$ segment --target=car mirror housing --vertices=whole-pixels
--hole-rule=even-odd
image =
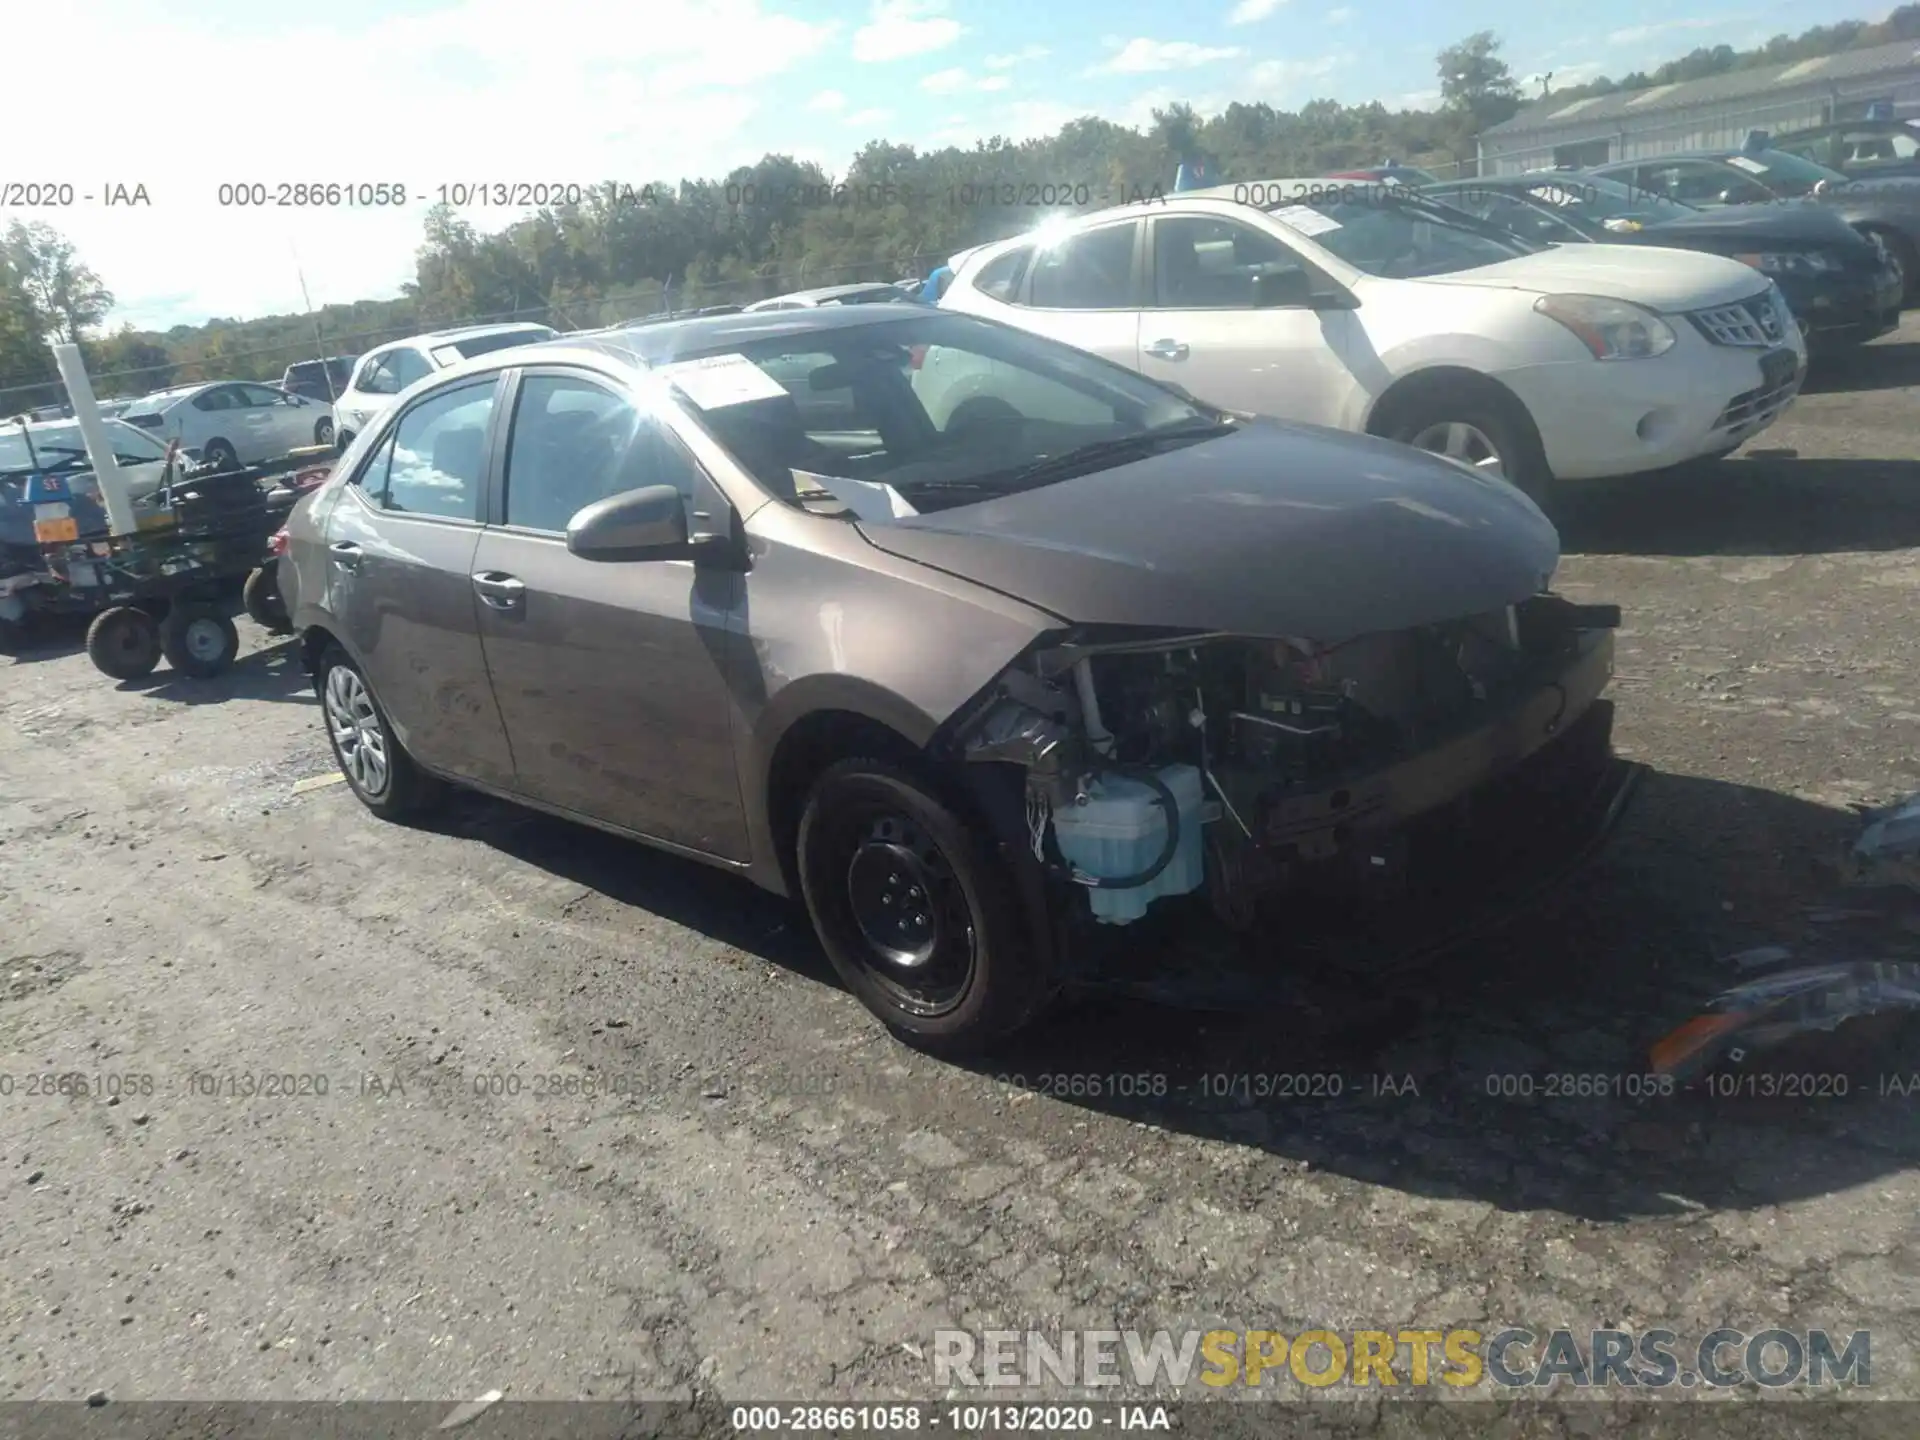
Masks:
[[[648,486],[615,495],[585,507],[571,518],[566,532],[569,552],[586,560],[607,562],[692,559],[693,553],[683,496],[676,486]]]

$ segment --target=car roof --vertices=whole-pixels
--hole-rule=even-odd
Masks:
[[[535,329],[554,329],[543,322],[529,321],[455,327],[425,332],[383,343],[377,350],[446,343]],[[340,358],[356,359],[361,358],[357,356]]]
[[[500,350],[456,363],[436,373],[436,383],[513,365],[564,364],[569,359],[608,359],[648,367],[670,363],[680,356],[703,354],[758,341],[911,321],[939,313],[918,305],[814,307],[790,310],[687,317],[606,331],[576,332],[552,341]]]

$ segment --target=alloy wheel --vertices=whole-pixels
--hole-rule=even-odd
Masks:
[[[334,665],[326,679],[325,707],[327,724],[345,775],[362,794],[376,799],[385,792],[391,774],[385,736],[373,699],[360,675],[347,665]]]
[[[1501,478],[1506,476],[1504,461],[1492,439],[1478,427],[1467,422],[1449,421],[1429,425],[1415,434],[1410,442],[1413,446],[1458,461],[1486,474]]]

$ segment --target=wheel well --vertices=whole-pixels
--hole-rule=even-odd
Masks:
[[[1390,428],[1408,408],[1441,392],[1465,390],[1495,405],[1521,429],[1523,438],[1538,450],[1541,443],[1537,428],[1525,406],[1506,386],[1482,373],[1461,367],[1440,366],[1414,372],[1395,382],[1375,404],[1368,417],[1366,431],[1372,435],[1385,436]]]
[[[925,752],[889,726],[855,712],[823,709],[800,718],[782,735],[769,767],[765,799],[772,837],[791,894],[799,894],[795,854],[797,835],[807,795],[816,777],[833,763],[859,755],[908,763],[922,760]]]
[[[326,650],[337,643],[335,637],[322,626],[310,626],[301,634],[299,642],[299,654],[304,669],[311,675],[317,670],[319,661]]]

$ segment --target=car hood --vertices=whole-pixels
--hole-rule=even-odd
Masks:
[[[1732,245],[1783,244],[1807,246],[1851,242],[1858,238],[1847,223],[1833,212],[1815,205],[1790,203],[1723,207],[1649,225],[1631,237],[1644,245],[1659,245],[1664,237],[1672,237],[1676,243],[1691,245],[1722,239]]]
[[[1398,444],[1318,427],[1259,419],[1228,436],[994,500],[861,527],[868,541],[885,552],[968,579],[1077,623],[1143,626],[1312,638],[1326,643],[1498,610],[1545,589],[1559,560],[1558,533],[1533,502],[1506,483]]]
[[[1727,304],[1750,297],[1765,287],[1755,271],[1739,262],[1717,255],[1646,247],[1580,244],[1558,247],[1446,276],[1424,277],[1413,283],[1515,289],[1540,293],[1589,294],[1628,301],[1660,311],[1677,312]]]

